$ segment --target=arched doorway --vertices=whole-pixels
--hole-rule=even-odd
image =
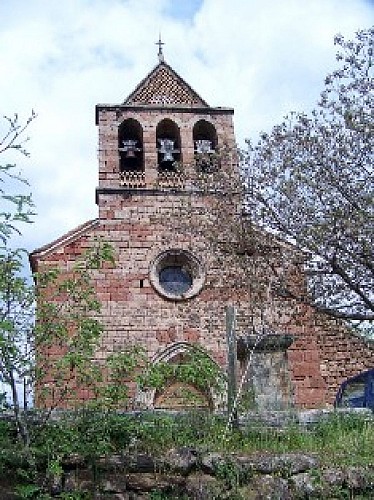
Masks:
[[[219,391],[217,381],[222,382],[222,388],[225,384],[225,377],[216,362],[201,348],[182,341],[171,345],[154,357],[151,368],[153,367],[167,373],[160,388],[140,391],[137,398],[140,405],[153,409],[178,410],[203,409],[213,411],[223,408],[225,404],[225,389]],[[208,373],[215,376],[209,380]]]

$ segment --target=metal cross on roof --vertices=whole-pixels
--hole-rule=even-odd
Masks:
[[[159,62],[164,62],[164,57],[162,49],[162,46],[166,44],[165,43],[161,41],[161,34],[159,34],[159,38],[158,42],[154,43],[159,46],[158,55]]]

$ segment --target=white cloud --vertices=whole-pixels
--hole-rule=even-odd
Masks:
[[[94,104],[121,102],[157,62],[155,44],[160,29],[166,44],[164,50],[167,61],[212,106],[230,106],[235,108],[235,124],[238,138],[253,137],[262,129],[267,129],[280,120],[287,111],[309,109],[317,99],[326,73],[334,67],[333,36],[340,31],[349,37],[357,30],[372,25],[374,10],[370,0],[315,0],[306,3],[295,0],[193,0],[186,11],[177,0],[66,0],[62,2],[51,0],[15,0],[0,3],[0,67],[3,75],[0,80],[1,114],[10,114],[17,111],[25,115],[33,107],[40,115],[30,130],[31,139],[29,146],[31,160],[18,159],[31,183],[39,215],[34,225],[24,230],[27,248],[40,246],[95,215],[94,192],[97,182],[97,134],[94,123]]]

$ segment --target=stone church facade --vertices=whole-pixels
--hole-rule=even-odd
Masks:
[[[345,379],[374,366],[374,351],[371,345],[348,331],[340,323],[317,314],[307,306],[271,296],[271,287],[265,286],[267,292],[261,295],[262,306],[256,309],[249,287],[233,287],[231,278],[241,274],[237,261],[220,249],[212,247],[204,230],[207,222],[224,233],[224,214],[212,209],[220,190],[201,188],[200,179],[206,187],[217,168],[228,178],[238,176],[232,109],[210,106],[161,58],[158,65],[145,77],[122,104],[100,104],[95,107],[99,138],[99,164],[96,197],[98,216],[32,253],[30,259],[34,273],[50,265],[66,270],[99,237],[113,246],[116,265],[101,270],[94,277],[95,290],[102,305],[101,320],[104,326],[104,333],[96,357],[104,365],[107,355],[133,345],[141,345],[152,363],[164,362],[175,363],[193,346],[202,346],[225,374],[227,367],[226,312],[228,305],[235,305],[238,317],[236,328],[238,378],[246,369],[249,356],[251,360],[248,375],[247,390],[252,394],[254,403],[259,409],[281,409],[289,405],[300,407],[323,407],[332,403],[339,384]],[[132,397],[138,406],[153,408],[176,407],[175,393],[178,388],[171,382],[162,392],[142,393],[134,386]],[[222,401],[208,393],[206,405],[217,409]],[[270,279],[266,268],[256,274],[266,284]],[[264,313],[268,330],[261,339],[256,336],[263,326]],[[229,154],[217,155],[224,149]],[[261,269],[261,262],[252,263]]]

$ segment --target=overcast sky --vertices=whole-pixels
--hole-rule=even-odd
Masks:
[[[45,244],[81,223],[97,216],[94,194],[97,183],[97,131],[93,120],[96,103],[121,103],[141,80],[157,63],[157,48],[155,43],[161,30],[165,59],[211,106],[226,106],[235,108],[235,128],[239,144],[247,137],[255,139],[261,130],[268,130],[291,110],[308,111],[317,100],[326,74],[334,68],[336,48],[333,43],[334,34],[341,33],[351,39],[357,30],[372,26],[374,19],[374,0],[0,0],[0,115],[11,115],[16,112],[25,119],[33,108],[39,115],[30,128],[29,159],[18,157],[17,164],[30,182],[38,214],[34,225],[24,229],[23,245],[30,250]]]

